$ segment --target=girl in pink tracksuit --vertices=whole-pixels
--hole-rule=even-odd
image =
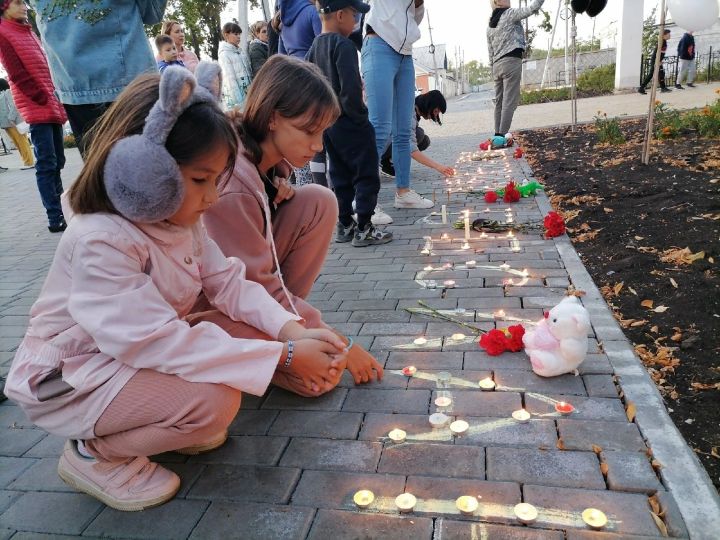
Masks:
[[[323,265],[338,213],[336,198],[330,189],[317,185],[305,185],[294,188],[283,177],[290,167],[303,167],[312,155],[321,150],[323,131],[337,119],[339,110],[333,89],[314,65],[283,55],[275,55],[268,60],[256,77],[246,99],[244,113],[235,115],[234,122],[242,141],[232,174],[219,186],[219,200],[203,217],[203,224],[225,254],[245,261],[248,279],[259,283],[288,311],[304,318],[309,328],[331,328],[322,321],[321,313],[305,300]],[[351,346],[347,358],[347,368],[357,384],[383,378],[383,366],[358,344]],[[315,395],[288,375],[278,374],[275,383],[301,395]],[[235,324],[222,315],[213,320],[235,336]]]
[[[74,214],[61,240],[40,297],[32,307],[30,325],[8,374],[5,392],[22,406],[32,421],[49,432],[69,438],[57,469],[64,481],[119,510],[140,510],[171,499],[181,484],[176,474],[148,460],[147,456],[174,450],[190,454],[213,449],[226,441],[227,428],[239,408],[242,391],[262,396],[276,373],[289,373],[309,389],[333,387],[344,367],[344,342],[327,329],[305,329],[302,318],[282,308],[261,285],[245,279],[245,265],[237,258],[226,258],[198,221],[204,211],[217,200],[216,181],[229,172],[237,152],[233,128],[218,106],[219,67],[201,62],[197,69],[197,81],[187,69],[169,67],[163,75],[142,75],[126,88],[101,121],[84,167],[67,200]],[[199,314],[186,319],[201,290],[213,308],[236,322],[235,338]],[[243,339],[242,328],[262,333],[263,339]]]

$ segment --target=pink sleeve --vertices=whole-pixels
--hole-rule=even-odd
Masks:
[[[74,320],[92,337],[100,351],[136,369],[148,368],[164,373],[175,374],[189,381],[223,384],[257,395],[264,393],[273,375],[283,348],[283,343],[273,341],[234,339],[214,324],[203,322],[193,327],[178,318],[176,311],[164,298],[149,275],[143,272],[143,262],[146,257],[137,245],[107,232],[98,232],[84,235],[74,245],[71,257],[72,283],[67,307]]]
[[[222,195],[216,203],[203,215],[203,222],[210,236],[217,244],[227,257],[236,257],[242,260],[246,267],[246,278],[262,285],[269,294],[288,311],[293,312],[289,301],[276,272],[273,257],[265,239],[265,220],[263,212],[256,198],[249,193],[228,193]],[[310,328],[327,327],[322,323],[321,313],[302,298],[291,293],[292,300],[299,314],[306,322],[306,326]]]

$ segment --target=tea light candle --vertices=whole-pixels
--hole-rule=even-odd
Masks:
[[[451,264],[453,263],[445,263],[444,265],[443,263],[443,268],[446,269],[451,269],[453,265]]]
[[[423,336],[414,339],[413,343],[416,345],[423,345],[427,343],[427,339]]]
[[[519,503],[514,506],[514,513],[516,517],[521,523],[526,524],[531,524],[536,520],[538,516],[538,512],[536,508],[532,505],[528,503]]]
[[[555,404],[555,410],[562,415],[569,415],[571,414],[576,410],[572,404],[562,401]]]
[[[478,509],[479,505],[478,501],[476,497],[466,495],[456,498],[456,506],[460,512],[464,515],[473,515],[476,510]]]
[[[454,310],[456,314],[462,314],[466,313],[466,309],[463,307],[456,307]]]
[[[480,380],[479,383],[480,388],[484,391],[490,391],[495,389],[496,385],[493,380],[489,377]]]
[[[529,273],[527,269],[523,269],[522,274],[523,277],[528,277],[529,275]]]
[[[514,233],[511,231],[513,230],[509,231],[508,230],[507,237],[510,238],[514,237]]]
[[[445,280],[444,283],[445,288],[455,288],[456,282],[453,280]]]
[[[357,507],[362,508],[367,508],[374,501],[375,497],[373,492],[369,490],[361,490],[354,493],[353,500]]]
[[[485,232],[481,232],[480,237],[481,238],[487,238],[488,236]]]
[[[448,396],[438,396],[434,401],[435,405],[439,407],[447,407],[451,405],[452,403],[452,398]]]
[[[504,263],[499,266],[499,268],[504,271],[505,271],[510,269],[510,265],[506,263]]]
[[[470,239],[470,222],[469,217],[470,211],[468,210],[464,210],[464,224],[465,238],[466,240]]]
[[[499,319],[505,317],[505,313],[504,310],[500,309],[493,314],[496,319]]]
[[[426,280],[425,284],[427,289],[435,289],[437,286],[437,282],[434,280]]]
[[[476,268],[476,267],[477,264],[475,260],[471,260],[466,262],[466,267],[469,268]]]
[[[470,248],[470,244],[468,242],[464,242],[461,247],[461,249],[465,250],[469,250]]]
[[[588,508],[583,511],[581,515],[583,520],[591,529],[595,530],[599,530],[607,525],[608,520],[605,514],[601,511],[597,509],[593,508]]]
[[[484,210],[485,213],[489,213],[491,211],[489,207],[486,207]]]
[[[416,367],[412,365],[410,365],[402,368],[402,373],[403,375],[411,377],[415,375],[417,371]]]
[[[431,265],[426,265],[423,270],[428,272],[434,270],[434,267]]]
[[[451,339],[457,341],[463,340],[465,338],[465,334],[461,333],[455,333],[451,335]]]
[[[430,250],[426,248],[424,248],[421,250],[421,254],[425,255],[429,255],[430,254]]]
[[[516,421],[520,423],[526,423],[530,421],[531,415],[527,410],[523,409],[519,409],[512,413],[512,418]]]
[[[441,236],[441,240],[445,240],[445,241],[449,240],[449,237],[448,233],[442,233]]]
[[[449,417],[443,413],[437,412],[429,416],[429,422],[433,428],[441,428],[445,426],[449,422]]]
[[[451,431],[455,436],[459,436],[467,432],[469,428],[468,422],[461,420],[457,420],[453,422],[449,426]]]
[[[447,207],[444,203],[441,207],[441,214],[442,224],[447,224]]]
[[[415,496],[410,493],[404,493],[397,496],[395,500],[395,503],[398,509],[402,513],[407,513],[412,512],[416,504],[417,500]]]
[[[388,433],[388,437],[395,443],[401,443],[405,441],[407,435],[405,431],[401,429],[395,428]]]

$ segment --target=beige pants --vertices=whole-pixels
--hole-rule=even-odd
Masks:
[[[29,167],[34,166],[34,157],[27,135],[20,133],[15,126],[6,128],[5,130],[13,141],[13,143],[18,150],[23,161],[24,166]]]

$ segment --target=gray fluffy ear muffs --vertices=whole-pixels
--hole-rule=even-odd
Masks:
[[[129,220],[141,223],[154,223],[168,219],[180,209],[184,196],[184,183],[178,164],[164,146],[168,136],[181,114],[191,105],[201,102],[218,103],[213,89],[220,88],[218,79],[219,67],[203,67],[209,62],[199,62],[198,69],[203,83],[208,85],[198,87],[199,82],[188,69],[177,66],[168,66],[161,76],[158,101],[154,104],[146,119],[142,134],[129,136],[116,142],[108,155],[104,168],[104,182],[109,199],[117,211]]]

